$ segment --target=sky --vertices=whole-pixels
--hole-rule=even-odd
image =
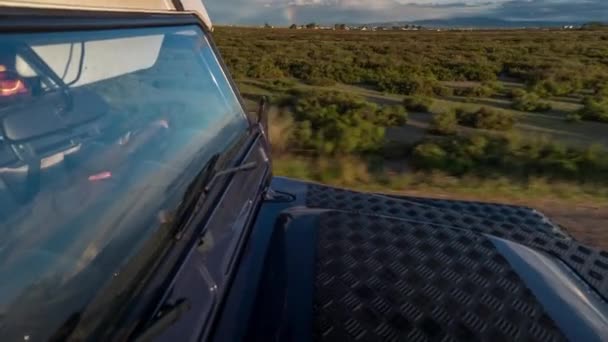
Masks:
[[[220,24],[247,24],[256,25],[268,22],[275,25],[302,24],[313,22],[324,24],[337,23],[362,23],[421,20],[426,19],[441,19],[459,17],[474,17],[495,18],[507,20],[572,21],[574,22],[603,21],[608,20],[608,0],[203,0],[214,22]]]

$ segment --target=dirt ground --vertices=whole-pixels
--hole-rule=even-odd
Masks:
[[[585,205],[581,204],[572,205],[568,205],[552,203],[540,203],[534,204],[529,204],[542,212],[554,222],[560,225],[569,233],[578,240],[586,244],[608,251],[608,206]]]

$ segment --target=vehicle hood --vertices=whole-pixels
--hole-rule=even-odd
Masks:
[[[274,178],[268,201],[262,206],[252,237],[264,230],[269,233],[262,271],[246,337],[250,339],[299,340],[339,341],[346,340],[563,340],[599,341],[608,339],[607,269],[608,254],[577,242],[539,212],[529,208],[505,205],[396,196],[357,192],[282,178]]]

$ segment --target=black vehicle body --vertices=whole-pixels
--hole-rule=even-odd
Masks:
[[[249,117],[249,128],[239,140],[230,160],[222,165],[230,171],[218,178],[213,188],[194,193],[204,199],[189,207],[176,235],[174,230],[150,238],[143,249],[156,261],[151,264],[129,263],[116,278],[115,283],[101,291],[54,334],[55,340],[264,341],[396,341],[407,340],[466,341],[477,340],[600,341],[608,339],[608,253],[580,244],[541,214],[530,208],[502,205],[355,192],[272,175],[270,150],[262,105],[261,113]],[[0,20],[1,32],[36,32],[186,25],[199,25],[204,32],[210,33],[195,16],[182,14],[169,15],[7,10]],[[183,183],[195,184],[208,165],[194,165],[182,174]],[[123,274],[137,273],[137,286],[122,290]],[[92,324],[94,315],[111,307],[115,315]],[[90,121],[73,125],[72,134],[87,130]],[[9,152],[0,155],[0,160],[7,165],[16,161]],[[179,193],[170,199],[176,203],[189,194]],[[250,163],[253,167],[238,171],[238,166]],[[228,78],[233,91],[239,96],[235,84]],[[33,195],[27,191],[19,196],[26,199]],[[63,151],[71,147],[52,143]]]

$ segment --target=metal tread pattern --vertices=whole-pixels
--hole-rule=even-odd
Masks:
[[[566,339],[531,292],[487,238],[473,232],[393,219],[335,211],[331,211],[321,215],[319,223],[319,241],[316,267],[314,312],[315,316],[314,336],[317,341],[444,341],[561,341]]]
[[[306,201],[307,206],[321,208],[342,210],[373,215],[387,216],[417,222],[457,228],[504,238],[555,256],[571,268],[606,300],[608,296],[608,253],[566,238],[547,230],[503,222],[497,222],[489,218],[485,218],[430,206],[386,196],[361,193],[318,185],[310,185]]]
[[[316,207],[337,209],[392,216],[438,224],[470,229],[485,233],[507,238],[520,232],[528,233],[536,232],[562,239],[568,238],[564,234],[556,233],[552,226],[540,225],[536,218],[516,215],[507,215],[495,212],[492,216],[472,214],[464,210],[458,210],[419,202],[415,200],[410,200],[406,197],[401,198],[376,194],[362,193],[353,191],[314,184],[310,186],[307,195],[306,204],[310,207]]]
[[[560,227],[552,222],[543,214],[532,208],[520,206],[469,201],[452,200],[403,196],[390,196],[400,199],[415,202],[421,204],[468,214],[490,219],[499,222],[503,222],[507,221],[515,224],[535,227],[553,232],[558,236],[569,237]]]

